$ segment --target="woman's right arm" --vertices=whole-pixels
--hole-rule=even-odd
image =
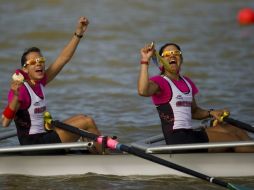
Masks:
[[[20,105],[18,101],[18,96],[14,95],[12,100],[6,108],[6,109],[10,109],[10,110],[15,113],[18,109]],[[6,117],[6,116],[4,113],[2,116],[2,126],[4,127],[8,127],[9,125],[13,119],[13,117]]]
[[[151,96],[160,91],[159,86],[155,83],[153,81],[149,80],[149,76],[148,72],[149,64],[151,58],[154,53],[154,49],[153,45],[152,47],[148,45],[146,46],[140,50],[141,59],[140,64],[140,70],[138,80],[138,94],[141,96],[147,96],[145,97]]]
[[[13,95],[12,99],[7,106],[4,111],[2,115],[1,122],[3,127],[8,127],[11,122],[13,119],[17,110],[19,109],[20,105],[18,98],[19,94],[19,89],[22,84],[22,82],[16,81],[13,80],[11,84],[11,88],[14,94]]]

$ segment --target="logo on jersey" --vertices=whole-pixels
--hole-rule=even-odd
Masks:
[[[177,94],[176,99],[178,99],[182,100],[183,99],[182,95],[178,95]]]
[[[42,106],[44,107],[39,107],[34,109],[34,113],[36,114],[45,112],[46,110],[46,106]]]
[[[193,102],[187,101],[177,101],[176,104],[177,107],[191,107],[192,103]]]
[[[40,102],[36,102],[35,101],[34,106],[39,106],[40,104]]]

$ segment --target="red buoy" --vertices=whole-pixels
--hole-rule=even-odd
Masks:
[[[240,24],[244,25],[253,24],[254,22],[254,10],[250,8],[246,8],[242,9],[238,12],[237,19]]]

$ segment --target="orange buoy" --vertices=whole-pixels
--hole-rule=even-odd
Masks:
[[[250,8],[246,8],[242,9],[238,12],[237,19],[240,24],[244,25],[253,24],[254,22],[254,10]]]

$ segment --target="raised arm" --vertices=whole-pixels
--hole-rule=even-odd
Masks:
[[[83,35],[87,29],[87,27],[89,23],[88,19],[84,17],[80,17],[77,24],[76,30],[73,36],[70,41],[64,48],[59,55],[53,64],[50,65],[46,71],[47,79],[47,83],[48,83],[56,77],[56,76],[70,59],[71,59]]]
[[[151,58],[154,53],[154,46],[148,45],[146,46],[140,50],[140,54],[141,58],[140,63],[140,70],[138,80],[138,94],[141,96],[151,96],[156,93],[160,90],[158,85],[149,79],[149,72],[148,74],[149,63]]]

